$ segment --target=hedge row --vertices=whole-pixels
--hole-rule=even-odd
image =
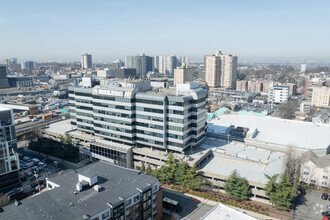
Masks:
[[[248,210],[254,212],[264,215],[269,216],[269,213],[264,211],[260,211],[260,210],[253,208],[252,207],[239,204],[229,201],[222,200],[220,199],[218,200],[210,196],[203,193],[191,191],[189,191],[186,189],[176,186],[170,186],[170,188],[181,192],[190,194],[196,196],[206,199],[232,206],[242,209]]]

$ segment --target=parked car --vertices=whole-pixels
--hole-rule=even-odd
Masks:
[[[23,161],[27,162],[31,162],[31,159],[29,157],[25,156],[23,157]]]
[[[321,213],[323,217],[330,217],[330,211],[326,211]]]
[[[36,165],[41,161],[39,160],[40,159],[34,158],[33,157],[32,162],[34,162],[35,166]]]
[[[35,191],[38,191],[44,188],[46,186],[42,185],[39,185],[35,187]]]
[[[29,194],[25,192],[22,192],[18,194],[15,196],[15,199],[19,201],[20,200],[24,199],[24,198],[28,197]]]
[[[32,162],[30,162],[26,164],[23,166],[23,169],[26,169],[30,168],[35,164]]]
[[[43,163],[44,162],[39,162],[38,165],[39,167],[43,168],[47,167],[47,164]]]
[[[304,188],[300,187],[297,188],[297,189],[299,193],[299,194],[304,195],[306,194],[306,190]]]
[[[321,198],[321,199],[326,200],[328,199],[328,194],[326,193],[322,193]]]

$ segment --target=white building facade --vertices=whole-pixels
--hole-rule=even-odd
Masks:
[[[271,103],[275,103],[279,104],[280,103],[284,103],[288,101],[289,97],[289,87],[285,86],[274,86],[269,88],[268,97],[268,102]]]

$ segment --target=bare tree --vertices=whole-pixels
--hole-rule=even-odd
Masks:
[[[285,172],[287,173],[289,180],[293,186],[293,187],[297,187],[299,184],[300,169],[301,163],[301,158],[299,154],[292,148],[290,147],[287,152],[285,162],[284,160],[284,164]]]
[[[282,103],[279,107],[280,115],[281,113],[281,118],[286,119],[291,119],[295,118],[295,112],[297,108],[298,105],[296,100],[290,100],[285,103]]]

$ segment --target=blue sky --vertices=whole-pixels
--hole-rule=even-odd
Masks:
[[[216,49],[227,53],[235,54],[240,57],[315,58],[330,58],[330,1],[312,0],[308,1],[302,0],[217,0],[213,1],[207,0],[192,1],[178,0],[131,0],[88,0],[32,0],[28,1],[2,0],[0,4],[0,60],[11,57],[41,61],[69,61],[80,60],[80,55],[86,52],[91,53],[95,61],[109,62],[114,59],[138,53],[144,53],[150,55],[163,55],[167,54],[186,55],[202,60],[202,55],[215,53]]]

